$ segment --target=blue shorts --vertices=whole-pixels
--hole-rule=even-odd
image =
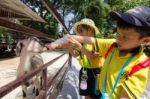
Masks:
[[[87,70],[87,77],[88,75],[87,84],[87,89],[86,90],[82,90],[80,87],[81,80],[81,76],[83,73],[82,72],[83,68],[81,68],[79,76],[79,91],[80,95],[85,96],[89,96],[93,99],[100,99],[101,95],[101,92],[98,90],[96,90],[96,77],[95,79],[96,75],[96,74],[100,74],[100,69],[99,68],[91,69],[84,68],[84,70]]]

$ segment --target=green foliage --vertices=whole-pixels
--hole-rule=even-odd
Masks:
[[[109,12],[110,12],[110,8],[109,5],[103,2],[101,1],[103,0],[64,0],[61,2],[62,4],[58,9],[60,13],[62,16],[63,17],[64,17],[69,14],[72,13],[73,13],[74,17],[72,21],[70,23],[71,25],[69,26],[72,26],[72,24],[84,18],[89,18],[93,20],[94,20],[94,21],[96,25],[102,33],[105,29],[103,27],[107,21],[107,17]]]
[[[12,44],[14,43],[14,39],[17,38],[14,36],[17,36],[13,34],[12,31],[7,30],[6,28],[0,27],[0,43],[3,43],[1,42],[5,43],[6,41],[7,45]]]
[[[115,23],[110,19],[109,14],[110,11],[119,11],[123,12],[127,11],[127,10],[137,6],[150,5],[150,0],[109,0],[108,4],[104,3],[103,0],[51,0],[52,5],[56,8],[63,20],[64,18],[64,17],[71,13],[75,16],[74,17],[69,23],[69,26],[71,26],[67,28],[71,28],[73,23],[74,23],[80,20],[85,17],[93,19],[99,29],[101,33],[101,36],[108,37],[114,37],[114,33],[117,32],[114,30],[116,27]],[[57,34],[58,30],[59,30],[58,25],[58,23],[54,18],[46,9],[41,2],[41,0],[22,0],[23,2],[29,6],[32,10],[37,11],[40,16],[45,19],[47,23],[46,24],[34,22],[24,22],[23,20],[23,24],[28,25],[26,26],[32,27],[46,33],[54,35]],[[39,10],[36,10],[37,9]]]
[[[149,6],[150,4],[150,0],[109,0],[109,5],[110,5],[112,10],[119,11],[123,11],[123,12],[128,10],[129,9],[139,6]]]
[[[117,35],[115,35],[116,31],[116,23],[112,21],[110,17],[109,16],[109,12],[112,11],[117,11],[124,12],[132,8],[139,6],[149,6],[150,4],[150,0],[108,0],[108,4],[104,3],[103,0],[51,0],[52,3],[55,8],[59,13],[61,16],[63,20],[64,18],[64,17],[71,13],[75,16],[74,17],[69,23],[71,27],[67,27],[70,28],[71,28],[73,23],[74,23],[86,17],[86,18],[90,18],[93,19],[96,25],[99,29],[101,33],[100,37],[102,36],[106,38],[113,38]],[[45,19],[47,23],[46,24],[33,22],[23,22],[23,24],[27,25],[27,26],[35,28],[47,33],[55,35],[58,31],[58,24],[54,18],[45,8],[41,2],[41,0],[21,0],[24,1],[32,10],[36,11],[36,9],[38,9],[38,13],[41,17]]]
[[[5,28],[0,27],[0,38],[3,37],[4,37],[5,30],[3,29]]]
[[[22,0],[24,3],[34,11],[38,13],[38,15],[42,17],[46,22],[47,23],[43,23],[31,21],[27,20],[28,21],[20,21],[20,23],[24,25],[35,29],[40,31],[51,35],[55,35],[58,31],[58,23],[45,7],[43,5],[41,1],[42,0]]]
[[[12,31],[9,31],[6,29],[2,27],[0,27],[0,38],[3,37],[11,36],[12,38],[13,34],[10,32]]]
[[[70,24],[74,23],[84,18],[89,18],[93,20],[94,20],[94,21],[96,25],[99,29],[101,32],[103,29],[103,23],[105,23],[107,21],[106,18],[109,12],[110,12],[110,8],[108,4],[105,3],[100,0],[62,0],[64,1],[64,5],[63,6],[65,10],[66,13],[64,14],[66,15],[70,13],[73,13],[74,15],[74,17]],[[72,26],[71,24],[70,26]]]
[[[103,28],[102,27],[105,22],[106,22],[106,18],[110,10],[110,7],[105,3],[99,0],[95,0],[97,1],[94,1],[90,3],[85,11],[86,11],[86,17],[93,19],[96,25],[99,29],[101,32]]]
[[[74,14],[74,17],[72,21],[70,21],[69,26],[71,26],[67,28],[71,28],[72,26],[72,24],[80,20],[85,17],[93,19],[96,25],[99,29],[101,31],[104,29],[102,28],[104,24],[107,20],[106,21],[106,17],[110,11],[110,7],[105,3],[100,0],[51,0],[51,2],[55,8],[56,8],[60,15],[61,15],[62,19],[69,14],[72,13]],[[21,23],[32,28],[34,28],[43,32],[47,32],[46,33],[55,35],[58,31],[58,23],[53,17],[45,8],[41,2],[40,0],[21,0],[34,11],[38,11],[38,13],[42,18],[46,20],[47,23],[46,24],[34,22],[32,21],[21,21]]]

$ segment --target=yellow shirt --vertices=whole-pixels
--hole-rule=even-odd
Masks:
[[[100,68],[102,66],[103,62],[103,58],[101,56],[97,55],[98,56],[93,59],[89,58],[84,54],[81,53],[79,60],[79,62],[82,67],[89,68]],[[84,45],[84,47],[89,51],[94,53],[95,55],[96,53],[96,52],[92,45],[88,44]]]
[[[147,81],[148,73],[149,68],[142,69],[138,71],[131,76],[127,79],[126,78],[129,72],[131,71],[132,67],[141,62],[145,60],[147,57],[141,49],[141,51],[140,53],[135,55],[128,65],[126,66],[122,75],[119,81],[111,98],[114,99],[119,99],[119,96],[122,89],[123,88],[127,93],[130,98],[131,99],[139,99],[139,98],[144,91],[144,90],[146,86]],[[107,93],[110,94],[114,86],[116,80],[121,69],[123,65],[128,59],[131,55],[132,54],[129,54],[125,56],[119,56],[119,51],[117,47],[113,47],[113,48],[109,53],[106,59],[101,72],[100,79],[100,87],[101,93],[103,88],[106,75],[107,72],[106,90]],[[99,49],[100,56],[101,54],[104,58],[104,56],[106,52],[110,46],[115,40],[113,39],[98,39]],[[113,58],[112,59],[110,63],[109,62],[110,57],[113,52],[114,52]]]

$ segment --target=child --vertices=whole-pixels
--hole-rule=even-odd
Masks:
[[[96,90],[97,77],[100,72],[100,69],[102,65],[102,61],[103,61],[101,56],[98,56],[100,55],[96,53],[98,49],[98,47],[91,44],[82,44],[83,48],[82,50],[78,50],[77,46],[74,44],[69,47],[69,51],[71,52],[73,56],[79,56],[79,62],[82,67],[80,71],[79,78],[79,89],[80,95],[85,96],[85,99],[91,99],[88,97],[91,97],[93,99],[99,99],[99,98],[101,95],[97,89]],[[90,19],[86,18],[74,24],[73,29],[74,30],[76,34],[83,36],[88,36],[95,37],[98,33],[99,35],[99,31],[98,29],[95,25],[95,23]]]
[[[97,39],[97,40],[99,47],[99,51],[98,51],[101,56],[105,57],[105,62],[102,69],[100,76],[100,84],[99,82],[100,88],[99,86],[101,93],[102,91],[102,95],[101,99],[111,98],[112,99],[120,99],[120,98],[124,99],[128,98],[135,99],[139,99],[144,91],[146,87],[148,80],[148,76],[150,63],[150,59],[146,56],[143,50],[144,50],[144,45],[146,45],[150,43],[150,8],[148,7],[139,7],[130,10],[125,13],[113,12],[110,13],[110,16],[117,21],[117,41],[115,42],[110,39]],[[72,44],[76,43],[77,44],[79,49],[82,50],[82,46],[77,42],[83,43],[96,44],[95,42],[95,38],[90,37],[74,36],[73,36],[68,35],[64,37],[64,44],[58,45],[62,47],[62,46],[66,47],[65,45],[72,43]],[[58,47],[52,43],[50,47],[53,46]]]

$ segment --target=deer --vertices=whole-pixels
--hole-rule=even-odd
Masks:
[[[30,72],[36,68],[38,68],[38,67],[43,65],[44,63],[42,56],[39,54],[45,51],[47,51],[47,47],[36,37],[32,37],[32,38],[25,39],[18,42],[16,46],[16,52],[17,56],[20,56],[20,59],[19,64],[17,70],[17,78],[18,78],[29,72]],[[41,91],[42,85],[43,80],[42,82],[43,75],[42,77],[42,72],[40,72],[40,73],[36,75],[36,76],[25,82],[21,84],[22,90],[23,95],[22,93],[22,95],[23,99],[27,99],[27,90],[28,86],[33,85],[34,85],[33,92],[34,95],[36,96],[40,95],[39,94],[40,89]]]

